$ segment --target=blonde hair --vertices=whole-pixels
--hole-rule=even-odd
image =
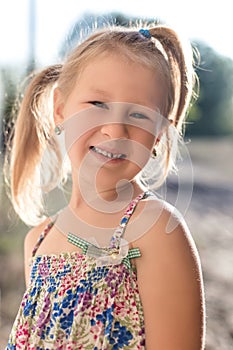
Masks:
[[[166,94],[162,111],[163,116],[172,120],[173,126],[181,135],[183,122],[192,96],[195,77],[193,66],[193,59],[191,45],[185,48],[176,32],[167,26],[157,25],[148,29],[152,38],[146,38],[135,28],[129,29],[118,27],[112,27],[97,31],[75,48],[67,58],[63,65],[56,65],[49,67],[37,74],[31,81],[27,88],[16,120],[14,129],[8,143],[4,167],[5,177],[10,188],[10,194],[14,209],[25,223],[31,225],[36,225],[44,220],[43,189],[50,190],[56,186],[58,179],[63,185],[67,178],[67,170],[62,167],[62,159],[60,147],[54,134],[54,126],[52,102],[53,90],[57,85],[65,96],[69,95],[80,73],[95,57],[104,52],[122,55],[133,61],[155,70],[162,78],[166,87]],[[162,138],[160,153],[163,165],[162,179],[157,180],[157,187],[161,184],[172,165],[172,142],[175,136],[167,129]],[[41,163],[44,150],[50,155],[46,170],[50,175],[48,180],[41,180]],[[142,183],[146,184],[146,174]]]

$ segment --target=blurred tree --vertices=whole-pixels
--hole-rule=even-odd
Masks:
[[[12,120],[13,106],[14,108],[17,92],[17,84],[16,82],[18,73],[14,70],[10,68],[2,68],[0,71],[1,79],[2,91],[0,116],[1,120],[1,136],[0,151],[5,150],[5,146],[6,140],[11,129],[12,124]]]
[[[221,136],[233,134],[233,60],[232,60],[217,53],[211,48],[202,42],[195,44],[200,54],[200,63],[198,68],[197,66],[197,74],[199,78],[200,86],[200,93],[197,101],[191,110],[186,128],[186,134],[194,136],[212,136]]]

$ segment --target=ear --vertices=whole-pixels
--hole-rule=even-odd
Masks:
[[[55,125],[60,124],[64,121],[64,117],[63,113],[64,107],[64,101],[63,96],[60,89],[59,88],[55,88],[54,90],[53,97],[53,113],[54,121]]]
[[[160,132],[158,136],[156,138],[154,144],[154,146],[157,146],[158,145],[163,134],[163,132]]]
[[[168,119],[169,123],[169,125],[165,126],[162,131],[161,130],[155,140],[154,145],[155,146],[157,146],[159,144],[160,140],[165,132],[166,132],[167,128],[174,123],[172,119]]]

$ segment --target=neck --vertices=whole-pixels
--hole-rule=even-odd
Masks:
[[[88,182],[84,179],[82,179],[81,183],[73,178],[72,193],[69,206],[75,211],[82,209],[86,211],[93,210],[99,212],[112,214],[122,210],[128,205],[130,201],[143,191],[135,181],[130,182],[123,180],[119,182],[115,186],[107,187],[108,186],[98,188]]]

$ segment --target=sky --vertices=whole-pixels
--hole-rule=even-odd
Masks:
[[[29,54],[29,3],[34,1],[36,10],[35,13],[35,26],[36,30],[35,43],[35,48],[37,60],[39,64],[48,64],[56,62],[56,60],[61,43],[67,35],[69,30],[77,20],[81,18],[84,13],[89,12],[95,13],[100,15],[115,11],[119,12],[128,16],[149,17],[159,18],[167,24],[172,26],[188,39],[193,40],[201,40],[218,52],[233,59],[232,20],[231,0],[212,1],[206,0],[195,0],[191,1],[185,0],[154,0],[150,1],[124,0],[96,0],[4,0],[0,0],[0,65],[11,64],[23,64],[27,61]]]

